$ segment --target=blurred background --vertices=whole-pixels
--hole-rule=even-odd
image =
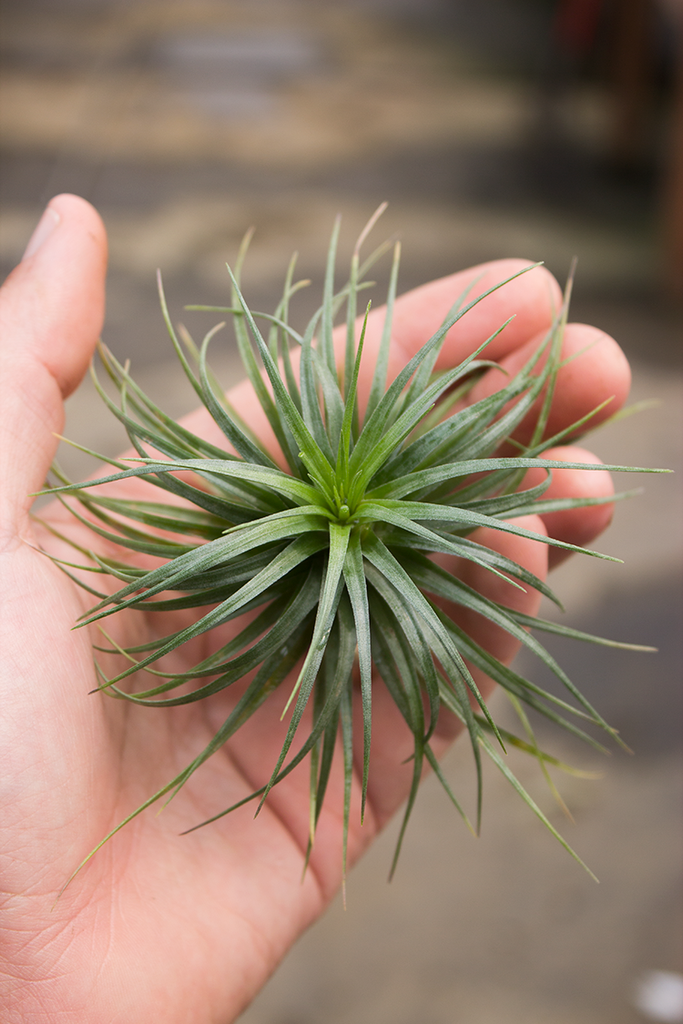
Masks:
[[[616,336],[634,363],[633,400],[656,399],[658,404],[595,435],[594,448],[606,461],[680,468],[683,325],[683,109],[680,0],[227,0],[3,0],[2,9],[0,260],[3,277],[18,260],[46,201],[61,190],[79,193],[100,208],[111,238],[106,340],[120,358],[131,357],[136,378],[175,414],[194,405],[171,356],[157,305],[153,273],[161,266],[175,316],[186,303],[227,301],[225,260],[233,260],[245,229],[257,227],[244,279],[247,297],[257,309],[275,306],[290,253],[300,251],[299,273],[314,282],[296,301],[302,322],[317,303],[322,260],[334,214],[342,212],[346,252],[379,201],[391,202],[376,237],[397,234],[403,239],[402,291],[475,262],[512,255],[544,260],[562,281],[575,254],[579,259],[572,318],[593,323]],[[630,1024],[650,1020],[683,1021],[683,1011],[667,1008],[652,972],[680,970],[680,781],[682,511],[679,485],[670,477],[645,479],[645,495],[622,506],[600,548],[625,559],[623,566],[583,559],[559,569],[555,583],[573,626],[660,647],[658,656],[551,645],[566,668],[637,753],[602,760],[557,738],[547,739],[564,759],[604,773],[596,782],[568,778],[561,788],[577,824],[564,821],[528,765],[512,764],[548,814],[602,881],[597,887],[554,843],[501,779],[489,776],[482,838],[473,841],[435,786],[425,783],[394,882],[386,883],[393,839],[391,830],[350,877],[347,911],[339,903],[306,935],[242,1019],[248,1024]],[[68,436],[113,455],[123,443],[86,384],[69,402]],[[473,776],[465,748],[448,756],[447,773],[460,792],[472,798]],[[227,386],[242,373],[227,335],[213,359]],[[74,474],[91,471],[76,453],[60,456]]]

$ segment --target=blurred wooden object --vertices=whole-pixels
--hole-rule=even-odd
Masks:
[[[628,167],[640,165],[649,139],[649,123],[652,104],[656,57],[655,48],[655,6],[652,0],[621,0],[614,8],[608,72],[611,82],[614,118],[610,143],[610,157],[616,166]]]
[[[594,48],[599,29],[604,4],[602,0],[558,0],[556,8],[552,31],[555,39],[562,49],[568,51],[575,60],[585,57]]]
[[[669,293],[680,302],[683,302],[683,12],[680,19],[674,28],[677,32],[677,61],[673,99],[667,143],[666,164],[662,207],[665,268],[665,277]]]
[[[571,58],[576,68],[597,55],[611,95],[613,118],[607,142],[607,158],[617,171],[635,171],[646,165],[656,134],[656,121],[659,115],[657,88],[662,62],[666,63],[667,53],[673,62],[671,95],[662,154],[659,190],[663,252],[663,276],[668,293],[678,300],[683,299],[683,0],[557,0],[552,33],[557,47]]]

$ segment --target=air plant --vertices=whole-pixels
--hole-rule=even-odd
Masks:
[[[213,444],[172,420],[138,387],[128,370],[102,345],[99,356],[120,397],[116,404],[94,378],[104,402],[125,427],[138,458],[105,460],[117,471],[76,485],[54,466],[60,484],[51,489],[90,530],[128,552],[115,557],[80,548],[88,563],[77,567],[118,580],[115,593],[99,593],[64,561],[63,569],[99,599],[78,625],[98,624],[105,638],[96,649],[120,657],[120,672],[108,677],[100,665],[101,693],[158,711],[200,700],[252,676],[213,739],[191,763],[110,833],[165,796],[169,799],[268,700],[274,689],[290,680],[281,751],[265,785],[209,822],[252,799],[261,807],[272,789],[307,757],[310,761],[310,851],[340,736],[343,761],[343,858],[345,867],[353,766],[353,703],[358,695],[362,708],[362,816],[372,764],[372,710],[374,687],[386,686],[413,737],[412,780],[393,862],[393,872],[426,763],[431,767],[455,807],[467,819],[432,750],[431,739],[443,708],[460,720],[469,736],[477,778],[476,828],[482,811],[482,754],[491,759],[548,829],[579,860],[510,770],[504,755],[511,745],[534,756],[548,779],[547,766],[568,767],[538,747],[524,706],[598,747],[584,726],[597,726],[618,743],[622,742],[535,636],[536,630],[628,648],[543,619],[530,618],[480,594],[431,558],[435,554],[457,555],[520,588],[532,588],[559,604],[549,587],[529,571],[471,538],[482,525],[595,557],[609,557],[527,531],[513,522],[518,517],[593,504],[604,499],[545,499],[553,467],[634,471],[629,467],[557,462],[543,458],[549,448],[588,429],[593,413],[552,438],[543,439],[558,370],[570,288],[547,335],[526,364],[495,393],[470,405],[461,402],[487,369],[486,348],[506,323],[454,369],[434,372],[448,330],[494,289],[476,295],[476,282],[456,300],[442,324],[387,386],[389,345],[399,263],[399,245],[394,250],[382,337],[367,405],[360,410],[357,389],[367,317],[357,338],[357,308],[367,272],[390,246],[384,244],[362,263],[359,253],[374,217],[355,246],[347,282],[335,291],[338,221],[330,240],[322,304],[301,334],[290,323],[290,299],[305,282],[295,282],[293,258],[275,314],[251,313],[239,287],[248,238],[230,275],[233,296],[229,307],[189,306],[230,315],[247,375],[280,447],[286,470],[232,409],[206,360],[215,327],[197,347],[185,329],[174,329],[160,282],[161,307],[172,344],[194,391],[226,438],[225,448]],[[532,651],[565,687],[566,700],[544,690],[480,646],[444,611],[444,602],[477,612]],[[197,609],[190,625],[141,645],[123,648],[110,639],[103,622],[125,609],[164,611]],[[238,620],[231,640],[184,672],[163,671],[163,657],[231,620]],[[482,670],[508,694],[522,724],[521,738],[495,723],[467,664]],[[98,494],[99,485],[139,477],[171,499],[157,502]],[[540,399],[541,409],[530,441],[509,450],[512,433]],[[332,341],[336,320],[346,322],[346,346],[341,366]],[[546,471],[544,483],[524,488],[524,476],[532,466]],[[144,689],[126,690],[127,679],[147,673],[151,683]],[[156,567],[137,567],[135,552],[154,557]],[[305,709],[310,710],[308,735],[301,735]],[[299,348],[298,372],[289,347]]]

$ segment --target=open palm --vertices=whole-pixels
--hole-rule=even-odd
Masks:
[[[70,629],[87,606],[87,597],[37,547],[62,555],[69,549],[28,517],[29,494],[41,488],[63,423],[63,399],[78,385],[90,358],[103,318],[106,241],[100,218],[85,201],[64,195],[52,201],[33,248],[5,284],[0,297],[2,333],[2,621],[0,783],[3,829],[0,851],[2,959],[8,1021],[68,1020],[97,1021],[229,1022],[243,1009],[299,934],[320,914],[338,888],[341,876],[340,771],[333,777],[307,875],[300,879],[308,831],[308,771],[294,771],[272,793],[256,821],[251,804],[184,838],[178,834],[267,782],[283,741],[282,696],[275,695],[226,747],[203,766],[159,816],[150,809],[111,839],[55,903],[56,895],[75,867],[112,827],[184,767],[207,744],[235,696],[222,694],[199,704],[154,711],[88,693],[97,685],[89,633]],[[453,330],[441,355],[443,365],[455,365],[514,311],[518,316],[487,353],[514,371],[549,325],[560,290],[547,272],[537,269],[490,296]],[[554,433],[613,396],[607,416],[626,399],[629,366],[615,343],[596,329],[575,325],[566,330],[567,351],[586,350],[561,371],[549,429]],[[380,684],[374,695],[372,769],[365,825],[352,810],[349,857],[355,860],[408,794],[412,736]],[[474,271],[467,271],[410,293],[397,302],[390,374],[394,375],[432,332]],[[609,523],[610,505],[525,519],[527,528],[583,545]],[[547,546],[498,531],[486,541],[543,578],[547,567]],[[608,474],[567,470],[555,474],[551,495],[610,494]],[[501,591],[505,584],[466,565],[467,583],[532,615],[540,598],[533,592]],[[131,611],[118,625],[118,641],[130,646],[178,627]],[[505,634],[471,614],[465,626],[504,662],[514,657],[515,643]],[[241,415],[268,442],[268,429],[247,385],[239,385],[230,396]],[[484,269],[481,290],[514,272],[521,261],[500,261]],[[456,734],[456,724],[444,714],[434,749],[440,753]],[[502,385],[503,375],[493,370],[479,382],[471,400]],[[198,413],[188,419],[193,430],[213,440],[209,415]],[[42,517],[75,535],[59,506],[53,506]],[[572,448],[549,453],[549,457],[589,460],[594,457]],[[377,343],[380,319],[370,320],[367,352]]]

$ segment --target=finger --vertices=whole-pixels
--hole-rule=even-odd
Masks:
[[[609,526],[614,512],[614,503],[589,507],[571,509],[546,514],[541,516],[549,536],[576,545],[587,546]],[[605,471],[567,469],[552,471],[550,485],[542,500],[573,498],[608,498],[614,494],[614,487],[610,473]],[[580,462],[599,465],[602,461],[591,452],[576,446],[564,446],[550,449],[544,454],[548,459],[572,462]],[[526,474],[522,485],[524,489],[538,485],[545,479],[545,470],[533,469]],[[549,567],[553,568],[569,557],[570,552],[555,548],[549,548]]]
[[[455,366],[492,334],[511,316],[516,317],[486,350],[486,358],[499,359],[523,345],[530,339],[547,331],[562,300],[560,288],[552,275],[542,267],[538,267],[508,283],[484,299],[470,311],[449,331],[436,367]],[[432,282],[404,294],[395,301],[387,381],[393,380],[407,362],[440,326],[452,306],[467,287],[473,285],[468,301],[531,264],[529,260],[507,259],[483,264]],[[384,326],[385,307],[381,306],[369,314],[358,387],[359,405],[364,409],[370,389]],[[272,431],[247,380],[229,392],[230,403],[273,452],[277,447]],[[340,359],[344,349],[346,330],[343,326],[335,331],[335,341]],[[296,369],[299,354],[295,351],[292,361]],[[198,429],[201,419],[194,422],[190,429]]]
[[[404,800],[409,787],[412,771],[413,738],[385,687],[380,685],[373,689],[373,732],[368,800],[377,824],[381,827]],[[468,560],[441,555],[434,559],[483,596],[529,615],[537,615],[542,595],[529,587],[522,591]],[[544,581],[547,574],[547,544],[486,527],[473,533],[470,538],[514,560]],[[439,605],[479,644],[505,664],[509,664],[519,649],[519,642],[479,614],[454,604],[438,601]],[[462,725],[455,717],[442,711],[431,745],[439,757],[462,730]],[[543,536],[546,530],[539,516],[527,516],[514,520],[515,524]],[[490,695],[495,685],[484,673],[470,665],[473,676],[485,699]],[[357,762],[362,764],[362,751],[357,751]]]
[[[629,364],[617,342],[604,332],[591,326],[580,324],[570,324],[566,327],[560,357],[565,364],[559,369],[549,417],[544,436],[550,437],[567,428],[608,400],[607,405],[590,420],[589,427],[594,427],[617,412],[627,399],[631,381]],[[470,392],[468,402],[472,404],[500,390],[520,370],[543,340],[542,333],[500,360],[501,370],[493,369],[486,373]],[[524,444],[531,437],[542,403],[541,397],[513,435]]]
[[[31,505],[29,493],[41,487],[58,443],[52,432],[60,432],[63,425],[63,399],[75,389],[84,374],[101,329],[104,312],[104,283],[106,267],[106,234],[98,213],[84,199],[62,194],[51,201],[29,243],[25,257],[8,278],[0,291],[0,318],[2,374],[2,411],[0,415],[1,469],[3,483],[0,516],[4,527],[12,530]]]
[[[528,585],[521,589],[469,560],[442,555],[436,557],[447,569],[482,596],[506,607],[533,616],[537,615],[542,595]],[[527,569],[542,581],[546,579],[548,568],[548,544],[490,528],[481,528],[473,533],[470,539],[510,559]],[[519,649],[519,643],[505,629],[493,625],[479,613],[457,605],[445,604],[446,610],[473,640],[506,665],[510,663]],[[532,515],[515,518],[514,525],[543,536],[548,535],[543,522],[539,516]],[[493,684],[480,670],[474,669],[472,673],[485,694],[491,692]]]
[[[520,347],[537,334],[547,331],[562,300],[559,286],[554,278],[545,268],[537,267],[494,291],[470,310],[448,333],[436,365],[440,368],[456,366],[513,315],[514,319],[486,349],[485,358],[497,360]],[[504,259],[480,265],[432,282],[405,294],[396,301],[392,330],[388,377],[390,382],[426,341],[436,332],[456,301],[467,288],[471,287],[466,303],[530,265],[530,260]],[[384,307],[370,313],[365,343],[365,356],[359,386],[361,401],[369,392],[384,325]]]

